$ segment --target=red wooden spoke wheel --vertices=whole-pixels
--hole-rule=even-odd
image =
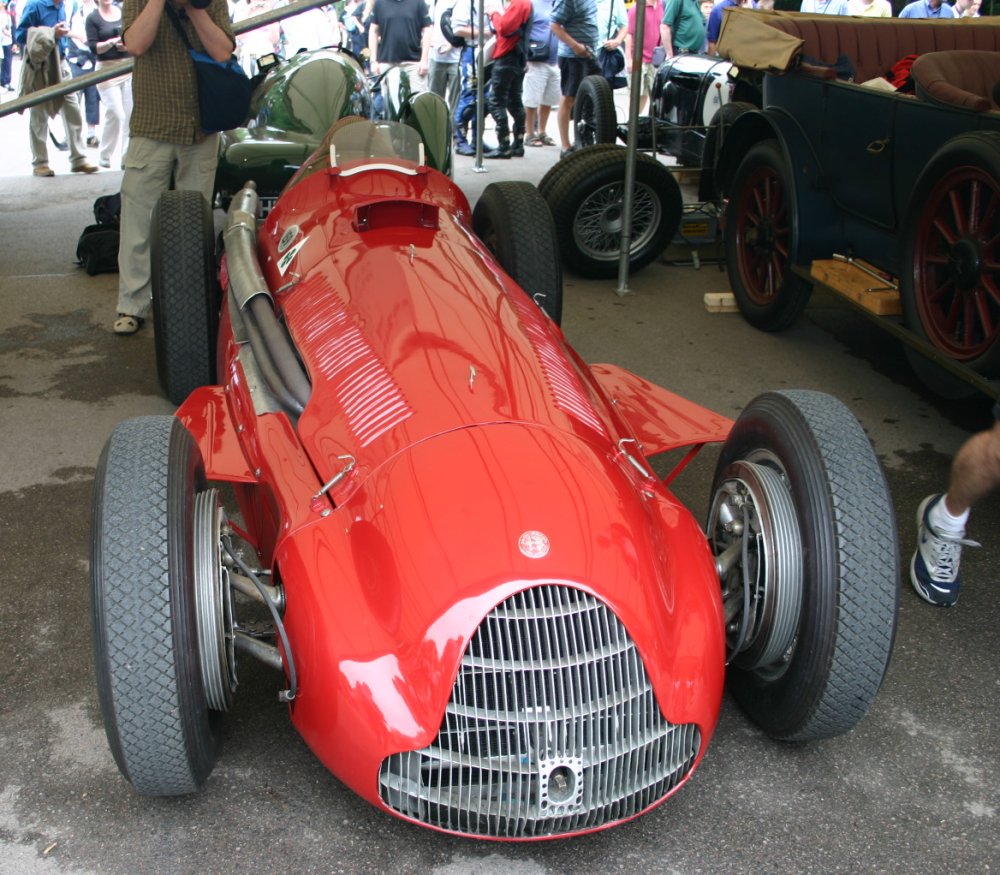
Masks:
[[[930,181],[925,198],[916,213],[907,246],[913,270],[903,298],[909,325],[947,355],[991,377],[1000,371],[1000,196],[1000,176],[992,172],[988,163],[970,164],[966,155],[954,154]]]
[[[740,310],[746,320],[761,330],[776,331],[789,327],[800,315],[809,298],[810,287],[790,272],[795,230],[795,210],[785,160],[776,142],[764,141],[754,146],[747,154],[736,173],[728,206],[726,244],[729,279]]]

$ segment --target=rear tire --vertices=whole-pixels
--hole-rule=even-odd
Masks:
[[[216,276],[214,228],[211,209],[200,192],[176,190],[164,192],[153,211],[150,236],[152,301],[157,369],[160,383],[169,400],[177,406],[195,389],[215,382],[215,353],[221,297]]]
[[[199,450],[187,430],[174,417],[145,417],[124,421],[115,429],[102,454],[95,481],[91,552],[93,638],[99,702],[112,755],[122,774],[144,795],[176,795],[196,792],[211,773],[220,749],[219,715],[207,706],[200,665],[194,584],[193,533],[194,496],[204,485],[204,470]]]
[[[601,75],[589,75],[583,79],[577,92],[573,108],[574,141],[577,149],[597,144],[614,144],[617,136],[617,121],[612,89],[606,79]]]
[[[846,407],[836,399],[818,392],[788,391],[763,394],[750,403],[737,420],[721,452],[713,485],[713,499],[707,531],[715,554],[743,543],[742,559],[722,577],[724,599],[734,619],[726,630],[729,652],[728,687],[740,705],[765,732],[778,739],[801,741],[829,737],[849,730],[866,714],[881,684],[889,662],[897,624],[899,565],[895,518],[884,474],[864,430]]]
[[[557,325],[562,321],[562,278],[557,237],[551,213],[545,201],[532,184],[524,182],[501,182],[488,185],[476,205],[473,214],[474,231],[496,258],[502,268]]]

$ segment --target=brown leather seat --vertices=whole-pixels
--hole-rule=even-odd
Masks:
[[[764,12],[736,7],[727,10],[726,15],[757,16],[757,20],[803,40],[800,53],[804,58],[816,60],[826,65],[833,64],[842,56],[848,58],[855,68],[855,82],[862,82],[886,75],[899,60],[911,54],[922,55],[933,53],[970,50],[989,54],[1000,52],[1000,20],[993,17],[941,21],[933,19],[878,19],[783,12]]]
[[[1000,80],[1000,52],[956,50],[925,53],[914,61],[911,71],[918,97],[936,103],[965,108],[977,112],[1000,109],[993,99],[994,88]]]

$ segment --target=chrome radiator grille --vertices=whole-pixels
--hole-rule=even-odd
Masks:
[[[394,754],[384,761],[380,772],[380,798],[394,810],[432,826],[469,835],[515,838],[565,834],[594,828],[635,815],[673,789],[691,769],[699,748],[700,736],[695,724],[674,726],[662,719],[645,668],[623,625],[606,605],[586,593],[565,586],[545,585],[524,591],[503,602],[485,618],[467,648],[438,737],[424,750]]]

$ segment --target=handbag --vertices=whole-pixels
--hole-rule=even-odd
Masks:
[[[602,46],[598,53],[597,61],[601,69],[602,74],[613,90],[624,87],[627,83],[626,77],[622,73],[625,67],[625,57],[621,48],[610,50]],[[609,11],[608,28],[608,37],[611,36],[613,10],[615,5],[612,3]]]
[[[249,117],[252,96],[258,81],[247,77],[234,55],[225,62],[218,62],[208,55],[193,48],[171,5],[167,3],[164,8],[193,60],[197,83],[201,130],[206,133],[213,133],[232,129],[243,125]]]
[[[651,57],[651,65],[657,68],[663,64],[666,58],[665,49],[664,45],[657,45],[653,50]]]
[[[542,41],[528,40],[527,60],[530,62],[541,62],[549,60],[550,54],[549,40]]]
[[[619,49],[609,50],[603,47],[599,51],[597,60],[603,75],[613,89],[624,87],[626,83],[625,77],[621,74],[625,66],[625,60],[623,52]]]

